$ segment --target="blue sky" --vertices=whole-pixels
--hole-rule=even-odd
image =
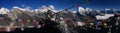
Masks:
[[[48,6],[49,5],[54,5],[56,10],[63,9],[64,9],[73,5],[82,1],[83,0],[0,0],[0,8],[3,7],[10,9],[12,9],[13,6],[17,6],[23,8],[27,7],[31,7],[31,9],[35,9],[40,7],[40,6],[44,5]],[[88,4],[80,4],[80,6],[85,8],[88,7],[92,8],[93,9],[98,9],[102,10],[106,8],[111,8],[120,9],[120,0],[94,0],[92,1]],[[76,7],[72,8],[74,9],[78,8]]]

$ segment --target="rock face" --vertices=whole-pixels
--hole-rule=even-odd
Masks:
[[[29,9],[24,9],[17,7],[13,7],[13,9],[8,13],[10,14],[8,14],[10,18],[15,18],[15,19],[19,17],[23,17],[25,15],[29,16],[27,15],[31,16],[30,15]],[[23,16],[23,14],[24,14],[24,15]]]

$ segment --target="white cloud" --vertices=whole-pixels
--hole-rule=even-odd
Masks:
[[[22,5],[22,7],[25,7],[25,5]]]

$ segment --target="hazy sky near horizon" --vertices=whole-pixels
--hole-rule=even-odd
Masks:
[[[13,6],[17,6],[21,8],[30,7],[32,8],[30,9],[36,9],[42,6],[43,5],[47,6],[52,5],[54,5],[56,10],[64,9],[73,5],[82,1],[83,0],[0,0],[0,8],[3,7],[10,9],[12,9]],[[91,0],[89,4],[80,4],[80,6],[84,8],[89,7],[93,9],[97,9],[102,10],[106,8],[109,8],[120,9],[120,0],[93,0],[92,2]],[[75,10],[77,7],[74,7]]]

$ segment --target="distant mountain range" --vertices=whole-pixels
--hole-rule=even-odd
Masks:
[[[55,10],[53,5],[48,6],[50,7],[43,6],[39,8],[34,10],[30,10],[29,8],[25,8],[13,7],[13,9],[11,10],[6,9],[8,8],[1,8],[0,10],[0,14],[7,14],[9,18],[11,18],[18,19],[16,18],[23,19],[27,19],[40,18],[40,17],[43,18],[49,17],[52,18],[56,18],[58,21],[60,18],[60,17],[68,19],[71,19],[80,21],[84,21],[89,22],[87,21],[92,22],[92,20],[95,20],[97,18],[94,16],[98,15],[111,14],[120,13],[120,11],[106,10],[108,11],[101,11],[93,10],[89,8],[83,9],[85,8],[79,7],[77,12],[72,12],[72,10],[68,10],[64,11],[65,10],[57,11]]]

